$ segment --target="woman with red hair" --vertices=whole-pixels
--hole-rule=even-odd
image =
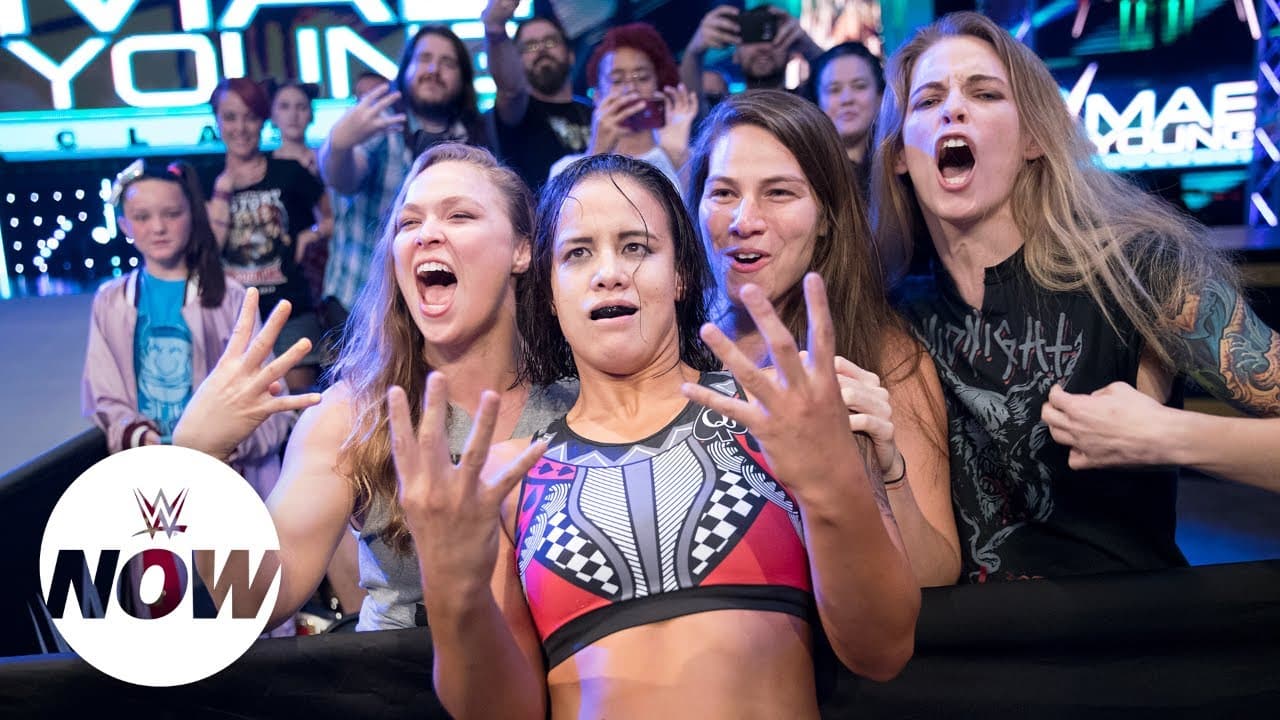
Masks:
[[[678,189],[684,186],[678,171],[687,159],[691,127],[697,111],[697,97],[680,83],[677,64],[667,44],[651,24],[638,22],[619,26],[608,31],[589,59],[586,70],[593,82],[595,106],[593,114],[591,140],[584,154],[567,155],[552,165],[549,176],[554,177],[571,163],[585,155],[618,153],[648,162],[664,173]]]
[[[264,121],[271,113],[271,102],[265,88],[243,77],[221,80],[210,97],[217,127],[226,149],[225,164],[212,182],[205,182],[209,195],[208,211],[227,274],[248,287],[259,288],[264,319],[279,301],[288,299],[295,310],[281,334],[275,349],[278,355],[305,336],[315,349],[320,347],[321,328],[300,262],[308,245],[320,239],[324,188],[320,181],[295,160],[272,157],[259,149]],[[314,349],[285,379],[293,390],[308,390],[315,382],[320,361],[320,350]]]

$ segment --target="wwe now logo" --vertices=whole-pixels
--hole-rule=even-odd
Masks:
[[[190,567],[179,554],[167,548],[146,548],[137,552],[122,565],[119,561],[122,551],[118,548],[102,548],[99,553],[96,569],[91,574],[85,549],[60,549],[58,553],[46,605],[53,619],[63,619],[69,594],[73,589],[80,600],[81,618],[105,619],[113,587],[120,609],[137,619],[160,619],[172,613],[189,593],[189,568],[214,568],[215,549],[192,549]],[[193,604],[193,618],[216,619],[228,594],[263,598],[279,567],[275,551],[264,552],[252,581],[248,577],[250,550],[232,549],[222,572],[210,578],[209,590],[214,601],[212,607]],[[181,489],[172,503],[168,501],[162,488],[150,502],[140,489],[132,491],[146,527],[133,535],[147,535],[153,539],[160,533],[171,539],[176,533],[185,533],[188,526],[177,524],[188,495],[188,488]],[[243,619],[257,617],[263,603],[232,603],[232,617]],[[143,586],[148,573],[159,574],[160,597],[153,601],[133,602],[148,595]],[[100,616],[88,608],[104,608]]]
[[[45,612],[68,645],[91,665],[121,680],[143,685],[166,686],[188,683],[213,674],[239,657],[260,636],[275,606],[280,584],[279,542],[270,514],[252,487],[230,467],[197,451],[171,446],[148,446],[116,453],[94,465],[66,489],[48,520],[40,551],[40,578]],[[149,652],[158,646],[183,650],[161,653]]]

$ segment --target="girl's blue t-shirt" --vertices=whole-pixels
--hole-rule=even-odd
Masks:
[[[159,426],[162,442],[171,442],[173,429],[192,394],[192,344],[190,330],[181,313],[186,290],[186,280],[162,280],[143,271],[139,288],[138,317],[135,335],[134,369],[137,382],[139,411]]]

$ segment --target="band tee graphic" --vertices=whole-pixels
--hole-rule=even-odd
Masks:
[[[232,197],[229,233],[222,253],[227,273],[246,286],[258,287],[264,295],[274,292],[275,288],[287,282],[282,258],[292,246],[293,239],[287,231],[289,215],[281,199],[282,191],[278,188],[238,192]]]

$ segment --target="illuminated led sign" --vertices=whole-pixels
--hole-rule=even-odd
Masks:
[[[1192,87],[1178,87],[1166,96],[1158,95],[1155,90],[1144,89],[1118,103],[1100,93],[1086,95],[1081,113],[1082,120],[1106,167],[1117,170],[1129,170],[1246,164],[1251,160],[1256,120],[1256,83],[1251,81],[1217,83],[1209,90],[1207,103]]]
[[[421,24],[448,22],[463,39],[478,39],[484,33],[478,19],[486,0],[399,0],[393,3],[382,0],[230,0],[220,14],[214,12],[211,0],[178,0],[175,4],[178,26],[168,33],[118,34],[139,6],[139,0],[61,0],[94,33],[59,60],[47,55],[28,18],[32,0],[0,0],[0,48],[37,75],[48,88],[56,114],[46,110],[0,113],[0,152],[11,159],[36,159],[69,155],[168,152],[218,144],[211,134],[207,99],[220,78],[244,76],[247,62],[244,32],[265,8],[326,6],[351,12],[368,26],[402,26],[406,38]],[[309,26],[304,23],[291,29],[299,80],[326,85],[331,102],[320,101],[308,139],[318,142],[349,103],[354,79],[348,66],[352,60],[388,78],[396,75],[398,48],[390,56],[347,26]],[[100,62],[109,63],[114,93],[125,107],[87,108],[75,98],[74,83],[87,67]],[[176,63],[180,57],[189,70],[190,85],[160,89],[140,87],[135,74],[149,63]],[[478,72],[476,88],[483,99],[493,96],[492,78]],[[523,0],[515,13],[517,18],[530,16],[532,0]],[[478,70],[484,70],[484,57],[479,57]]]
[[[407,36],[421,23],[449,22],[463,39],[479,39],[484,31],[477,21],[487,0],[230,0],[218,14],[211,0],[175,0],[176,24],[172,32],[119,35],[140,0],[61,0],[93,33],[59,60],[43,51],[27,12],[35,0],[0,0],[0,48],[38,76],[32,79],[46,84],[56,111],[0,112],[0,153],[13,160],[101,154],[143,154],[219,149],[206,101],[220,78],[246,74],[245,32],[264,9],[329,7],[350,12],[368,26],[403,26]],[[1255,117],[1255,82],[1225,82],[1206,88],[1179,87],[1166,94],[1145,88],[1129,94],[1088,92],[1096,65],[1065,95],[1096,144],[1105,167],[1122,170],[1244,164],[1251,158]],[[395,76],[397,60],[347,26],[312,26],[304,23],[290,30],[299,80],[326,85],[331,100],[316,103],[316,120],[309,130],[309,141],[318,143],[349,103],[353,79],[349,70],[351,60],[387,77]],[[124,107],[88,108],[75,99],[74,82],[93,63],[109,63],[114,93]],[[140,87],[135,73],[149,62],[175,63],[180,57],[189,69],[190,86],[164,88]],[[491,98],[494,88],[482,54],[477,57],[477,91],[482,98]],[[516,17],[528,17],[532,0],[522,1]]]
[[[220,77],[243,76],[245,63],[242,31],[250,25],[263,7],[344,6],[370,26],[399,25],[412,30],[417,24],[441,22],[459,18],[478,18],[485,4],[484,0],[452,0],[445,2],[421,0],[400,0],[397,11],[382,0],[346,0],[339,2],[304,0],[232,0],[215,20],[209,0],[182,0],[176,4],[182,32],[114,37],[135,10],[139,0],[63,0],[97,35],[84,39],[79,46],[60,61],[51,58],[29,39],[28,2],[0,0],[0,45],[48,82],[55,110],[76,108],[72,83],[81,72],[110,48],[109,55],[115,92],[125,104],[136,107],[176,107],[203,103]],[[347,60],[352,57],[385,76],[393,76],[397,63],[349,28],[343,27],[298,27],[293,30],[302,80],[320,83],[325,62],[331,71],[329,86],[331,96],[340,100],[352,94],[347,70]],[[196,87],[165,90],[141,90],[134,81],[135,66],[159,53],[186,55],[194,70]],[[523,0],[516,17],[529,16],[531,0]],[[319,51],[321,30],[327,52]],[[217,30],[217,43],[210,35]]]

